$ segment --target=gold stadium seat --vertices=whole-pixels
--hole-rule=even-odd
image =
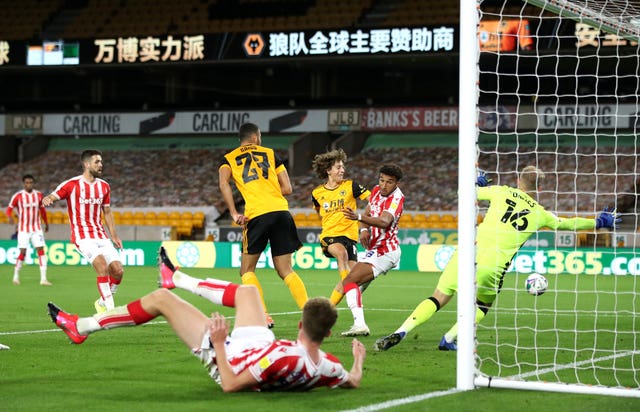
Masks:
[[[309,226],[317,227],[321,227],[321,219],[317,212],[313,211],[315,212],[308,213],[306,216],[306,224]]]
[[[156,218],[159,219],[167,219],[169,218],[169,214],[167,212],[163,211],[156,213]]]
[[[193,220],[192,220],[194,228],[199,229],[203,228],[205,223],[205,216],[204,212],[200,211],[196,211],[198,212],[194,212],[193,216]]]
[[[177,234],[180,236],[191,236],[193,228],[190,222],[185,223],[185,221],[181,221],[181,224],[177,226]]]
[[[56,224],[63,224],[68,222],[67,214],[65,212],[59,211],[54,211],[53,214],[52,218],[51,223]]]
[[[306,225],[306,214],[304,213],[296,213],[293,217],[296,224],[298,226],[302,225],[304,222]]]
[[[162,226],[171,226],[171,221],[167,218],[158,218],[156,219],[155,220],[155,225]]]

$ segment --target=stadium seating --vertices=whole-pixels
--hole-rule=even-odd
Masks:
[[[233,6],[233,2],[220,2],[216,0],[186,0],[178,2],[171,0],[123,0],[119,1],[89,0],[85,2],[66,2],[62,0],[41,1],[37,0],[8,0],[0,17],[0,38],[11,40],[25,40],[39,37],[41,32],[57,28],[62,38],[77,39],[104,37],[147,36],[256,31],[287,31],[354,27],[358,24],[374,24],[381,27],[398,26],[449,24],[458,20],[458,3],[445,0],[408,0],[388,3],[369,0],[246,0]]]

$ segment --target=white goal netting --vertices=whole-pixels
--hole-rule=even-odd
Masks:
[[[569,232],[542,231],[532,237],[516,256],[497,299],[489,313],[476,329],[478,385],[514,387],[640,396],[640,262],[637,209],[640,190],[637,131],[640,127],[640,52],[637,41],[640,30],[640,6],[624,1],[480,0],[479,46],[478,167],[486,171],[495,184],[516,186],[518,172],[528,165],[535,165],[547,174],[538,200],[545,208],[563,217],[594,217],[607,206],[616,207],[624,220],[616,230]],[[543,273],[549,281],[549,290],[537,298],[526,293],[524,281],[531,272]],[[486,206],[480,202],[477,213],[482,216]]]

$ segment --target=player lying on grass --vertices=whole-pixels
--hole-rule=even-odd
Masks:
[[[478,226],[476,238],[476,268],[477,297],[476,324],[482,320],[493,303],[502,286],[504,276],[515,254],[532,234],[544,227],[556,230],[584,230],[604,228],[613,228],[620,220],[614,210],[606,209],[598,215],[596,219],[576,218],[559,218],[554,214],[545,210],[536,200],[541,181],[545,174],[534,166],[527,166],[520,173],[517,188],[493,185],[485,188],[491,181],[484,172],[479,173],[476,183],[479,187],[476,196],[480,200],[488,200],[490,204],[483,222]],[[456,251],[445,268],[432,295],[420,303],[398,329],[393,333],[377,340],[373,348],[378,351],[385,351],[401,342],[411,330],[429,320],[434,314],[448,303],[457,290],[458,274],[458,255]],[[439,345],[439,350],[457,350],[457,337],[458,327],[457,322],[442,338]]]
[[[338,359],[320,349],[323,339],[328,336],[337,318],[337,311],[327,298],[310,298],[303,308],[297,341],[276,340],[274,334],[267,326],[267,320],[257,289],[251,285],[238,285],[225,281],[213,279],[197,279],[175,269],[162,247],[159,252],[160,276],[160,289],[128,304],[92,316],[83,318],[67,313],[52,303],[48,304],[50,316],[56,325],[62,329],[74,344],[82,344],[90,333],[123,326],[133,326],[146,323],[158,316],[164,316],[177,335],[204,364],[212,378],[228,393],[249,389],[258,391],[275,390],[306,390],[321,386],[355,388],[360,385],[366,351],[363,344],[356,339],[352,340],[353,365],[350,371],[346,370]],[[220,313],[213,313],[210,318],[169,290],[176,287],[187,290],[217,304],[236,308],[235,324],[230,336],[228,323]]]

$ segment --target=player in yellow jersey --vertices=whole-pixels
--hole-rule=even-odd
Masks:
[[[477,199],[488,200],[490,204],[483,222],[478,226],[476,237],[476,272],[477,294],[476,324],[482,320],[493,303],[502,286],[504,276],[515,254],[532,234],[544,227],[556,230],[585,230],[605,228],[612,228],[621,220],[614,210],[606,209],[598,215],[596,219],[578,218],[560,218],[545,209],[536,200],[541,181],[544,177],[544,173],[534,166],[527,166],[520,173],[517,188],[495,185],[486,187],[490,182],[482,171],[477,179]],[[395,332],[377,340],[374,345],[375,350],[384,351],[400,343],[411,330],[429,320],[433,314],[446,305],[457,291],[458,275],[458,256],[456,251],[442,273],[434,293],[418,305],[413,312]],[[457,323],[441,338],[439,350],[458,350],[456,341],[458,328]]]
[[[325,183],[321,184],[312,191],[312,198],[313,206],[320,216],[322,223],[322,230],[320,236],[320,242],[324,255],[337,260],[338,271],[341,279],[337,284],[330,297],[331,302],[336,305],[341,301],[344,295],[341,281],[347,276],[350,270],[357,263],[357,243],[359,239],[358,221],[347,219],[342,212],[346,207],[357,210],[357,199],[367,200],[371,192],[354,181],[344,179],[345,170],[346,154],[342,149],[336,149],[323,154],[316,155],[312,163],[312,168],[319,178],[326,179]]]
[[[267,311],[262,288],[255,272],[259,257],[269,242],[275,269],[288,287],[297,305],[302,308],[308,299],[307,292],[304,283],[292,267],[291,254],[302,246],[297,234],[297,229],[288,208],[288,203],[285,196],[292,193],[292,186],[285,165],[275,154],[273,149],[262,146],[261,132],[257,125],[250,123],[245,123],[239,129],[240,146],[225,155],[219,169],[219,184],[222,195],[234,222],[243,226],[243,246],[240,273],[243,284],[255,285],[260,294],[269,326],[273,327],[273,321]],[[232,179],[245,201],[244,213],[239,213],[236,207],[230,183]]]

